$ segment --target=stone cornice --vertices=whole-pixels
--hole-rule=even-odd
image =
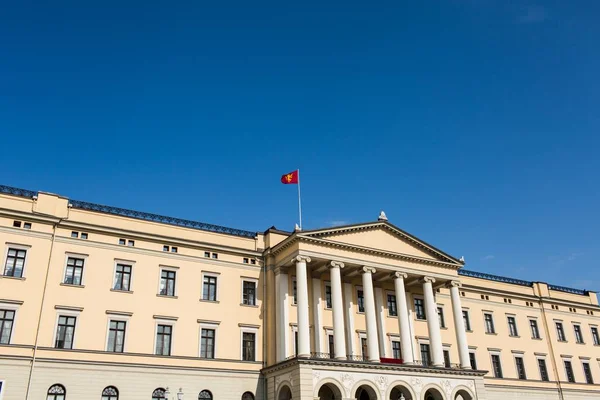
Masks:
[[[301,233],[296,233],[274,247],[270,252],[275,255],[290,247],[297,242],[305,242],[319,245],[353,251],[358,253],[369,254],[394,259],[398,259],[423,264],[436,266],[456,270],[463,266],[453,262],[447,262],[420,257],[402,253],[398,253],[367,247],[350,244],[322,239],[305,235]]]
[[[383,370],[412,372],[436,374],[470,376],[483,376],[489,371],[439,368],[419,366],[415,365],[393,364],[385,364],[362,361],[352,361],[329,359],[297,358],[293,358],[262,369],[261,373],[266,375],[278,371],[302,364],[309,365],[323,365],[347,368],[367,369],[371,371],[379,371]]]

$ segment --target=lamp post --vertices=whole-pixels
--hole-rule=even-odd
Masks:
[[[170,396],[170,393],[168,385],[165,390],[165,399],[169,400]]]
[[[184,393],[182,392],[182,388],[179,388],[179,392],[177,394],[177,400],[183,400],[184,396]]]

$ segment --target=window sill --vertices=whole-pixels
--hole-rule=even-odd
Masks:
[[[111,288],[110,291],[120,293],[124,293],[131,294],[135,293],[133,291],[125,290],[115,289]]]
[[[332,311],[333,310],[332,307],[324,307],[324,310],[328,311]]]
[[[520,336],[518,335],[509,335],[509,337],[514,338],[520,338]]]
[[[416,321],[422,321],[426,322],[428,320],[425,318],[415,318]]]
[[[61,286],[71,287],[78,288],[85,288],[85,285],[80,285],[64,283],[60,283]]]
[[[200,302],[211,303],[219,304],[220,302],[221,301],[215,300],[209,300],[203,299],[199,299]]]
[[[473,333],[473,330],[472,330],[468,329],[470,330],[465,330],[466,333]]]
[[[576,344],[583,345],[587,344],[584,342],[576,342]]]
[[[259,306],[257,305],[252,305],[240,303],[240,306],[254,308],[259,308]]]
[[[27,279],[24,277],[18,277],[6,275],[1,275],[2,278],[14,280],[19,280],[23,281]]]
[[[448,328],[444,326],[445,327],[440,327],[440,330],[447,330]]]
[[[498,334],[494,332],[485,332],[486,335],[496,335],[497,337]]]
[[[531,339],[534,340],[540,340],[541,342],[542,338],[540,338],[532,337]]]
[[[155,296],[163,298],[177,299],[178,297],[179,296],[164,295],[158,294]]]
[[[389,315],[388,313],[387,317],[390,318],[397,318],[397,315]]]
[[[557,342],[562,343],[568,343],[568,341],[566,340],[557,340]]]

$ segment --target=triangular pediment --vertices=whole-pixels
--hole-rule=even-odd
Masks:
[[[318,238],[321,242],[328,242],[366,249],[372,249],[381,252],[386,252],[396,254],[400,254],[415,258],[454,264],[462,266],[462,262],[436,248],[396,227],[388,222],[373,222],[375,223],[360,224],[328,229],[302,232],[300,235],[306,237]]]

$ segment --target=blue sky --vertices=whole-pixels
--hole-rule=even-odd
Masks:
[[[264,230],[272,225],[291,230],[297,220],[296,190],[279,182],[280,175],[300,167],[305,229],[374,220],[383,208],[391,222],[457,257],[465,255],[468,269],[600,291],[597,259],[600,193],[598,186],[600,132],[600,46],[600,2],[468,0],[448,0],[411,5],[400,2],[196,2],[136,1],[8,2],[0,14],[0,132],[3,150],[0,159],[0,184],[50,191],[78,199],[165,214],[251,230]]]

